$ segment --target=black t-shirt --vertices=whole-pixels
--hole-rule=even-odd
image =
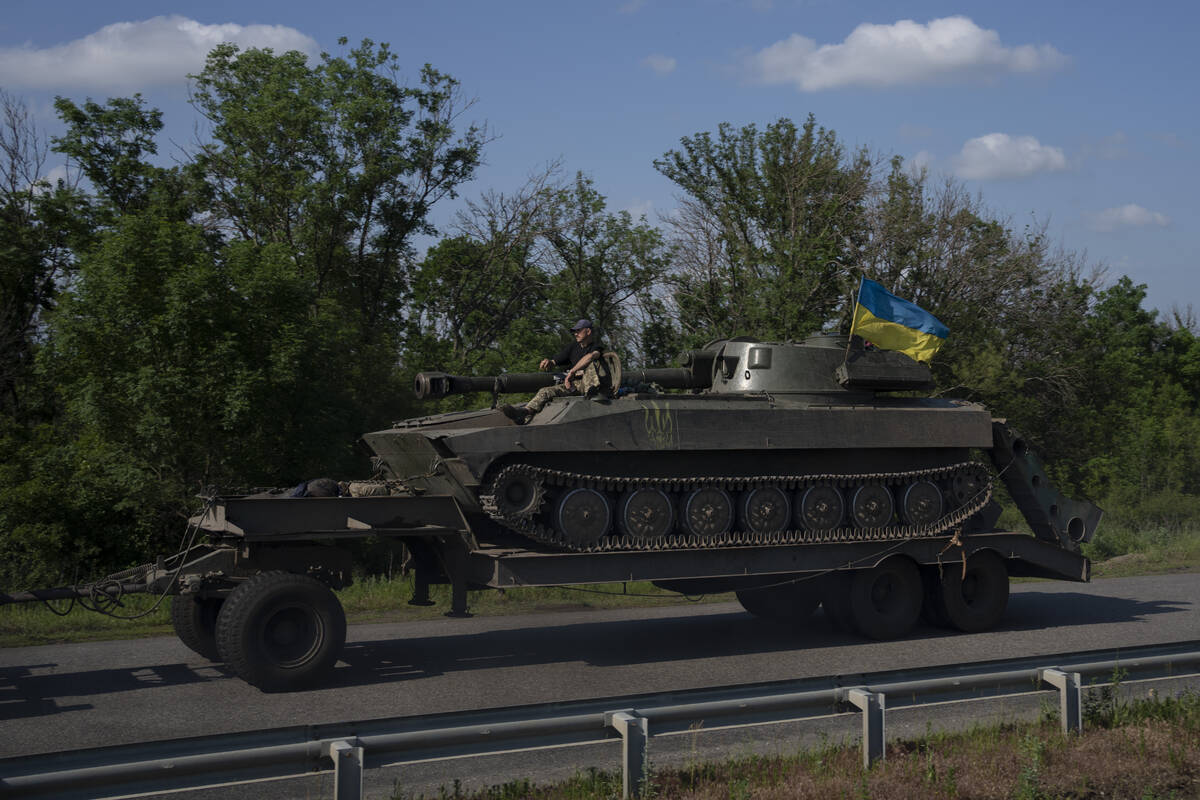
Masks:
[[[603,346],[598,342],[593,342],[585,346],[581,345],[577,342],[572,342],[567,345],[555,356],[551,360],[556,364],[561,366],[570,367],[577,363],[585,355],[592,352],[598,352],[603,353]]]

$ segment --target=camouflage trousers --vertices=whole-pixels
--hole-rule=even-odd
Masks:
[[[599,390],[601,383],[601,379],[598,361],[593,361],[584,368],[582,377],[572,382],[571,388],[567,389],[561,382],[541,389],[524,405],[528,412],[536,413],[543,409],[547,403],[556,398],[583,393],[587,394],[592,390]]]

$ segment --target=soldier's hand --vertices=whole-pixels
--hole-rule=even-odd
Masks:
[[[550,360],[546,358],[541,360],[539,365],[539,369],[543,371],[547,369],[550,364]]]

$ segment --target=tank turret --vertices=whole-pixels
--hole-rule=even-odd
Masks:
[[[721,340],[683,355],[680,367],[624,370],[610,397],[569,396],[549,403],[526,424],[518,426],[497,408],[499,395],[532,392],[562,377],[551,373],[515,373],[475,378],[423,371],[414,379],[416,396],[428,399],[475,392],[492,393],[492,407],[415,418],[363,437],[384,472],[419,492],[453,495],[471,518],[500,532],[522,536],[555,548],[580,551],[702,548],[760,544],[902,539],[992,528],[1000,512],[991,496],[992,470],[971,453],[996,449],[991,412],[976,403],[917,395],[933,386],[928,367],[899,353],[882,351],[839,336],[818,335],[801,342],[776,343],[744,338]],[[1090,538],[1100,515],[1091,505],[1043,500],[1036,510],[1035,535],[1074,548]],[[1022,496],[1008,488],[1024,512]]]

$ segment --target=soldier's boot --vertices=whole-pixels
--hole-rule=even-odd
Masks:
[[[503,414],[518,425],[522,425],[528,422],[534,413],[524,407],[518,407],[511,404],[506,404],[501,407]]]

